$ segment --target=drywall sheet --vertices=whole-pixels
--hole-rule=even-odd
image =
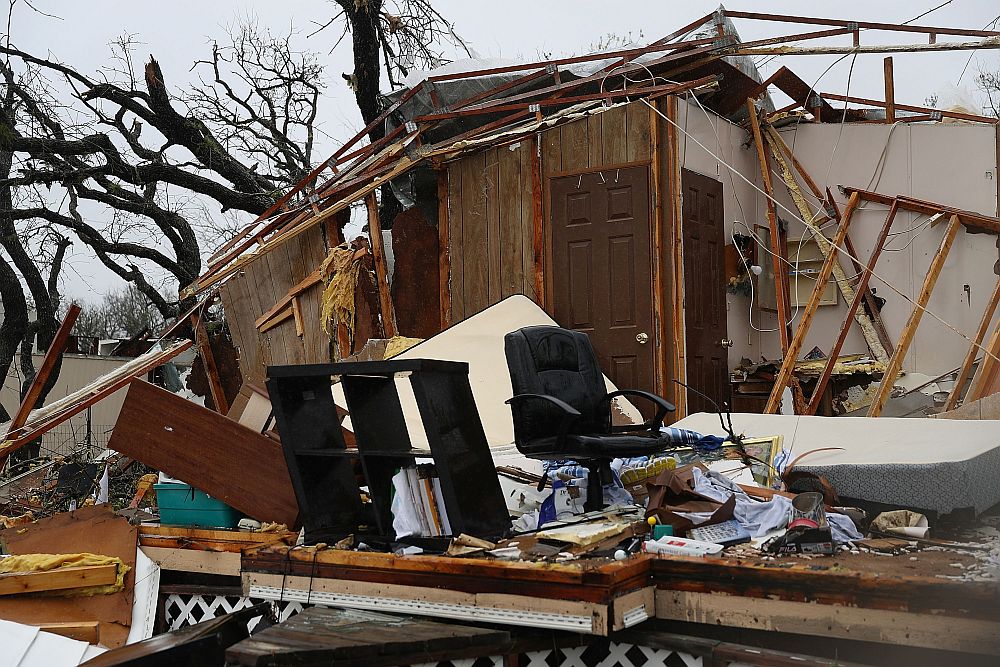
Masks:
[[[840,450],[815,452],[801,460],[796,467],[826,476],[841,496],[887,504],[931,510],[942,513],[970,507],[979,513],[1000,502],[1000,420],[951,420],[907,418],[828,417],[737,413],[732,416],[735,430],[749,437],[784,435],[784,447],[792,452],[792,458],[814,449],[837,446]],[[718,414],[697,413],[672,425],[709,434],[722,435]]]
[[[510,408],[504,402],[513,395],[504,349],[504,335],[527,325],[557,325],[538,305],[523,295],[513,295],[401,353],[395,359],[433,359],[468,362],[470,366],[470,382],[486,435],[496,462],[508,464],[518,457],[513,444],[513,424]],[[420,417],[409,381],[404,378],[396,380],[405,418],[409,424],[420,424]],[[641,422],[641,415],[632,404],[621,399],[615,399],[624,418],[633,423]],[[415,448],[429,449],[428,444],[421,428],[411,427],[411,437]],[[335,384],[334,394],[337,405],[346,406],[342,390]],[[616,388],[605,376],[605,381],[609,392]]]
[[[0,644],[3,648],[0,652],[0,667],[66,667],[78,665],[106,651],[103,647],[92,646],[86,642],[72,639],[40,630],[36,627],[0,619]]]

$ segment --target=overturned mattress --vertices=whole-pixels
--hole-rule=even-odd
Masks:
[[[796,467],[825,476],[842,497],[945,513],[971,507],[978,514],[1000,502],[1000,420],[960,420],[772,415],[738,413],[732,416],[735,430],[749,437],[784,436],[784,449],[791,452],[791,459],[811,450],[826,447],[838,447],[843,449],[815,452],[800,460]],[[706,434],[726,435],[721,431],[718,414],[696,413],[673,425]]]

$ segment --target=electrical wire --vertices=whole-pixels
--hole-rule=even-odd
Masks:
[[[919,304],[912,298],[906,294],[877,272],[873,270],[869,274],[876,278],[901,298],[937,321],[979,350],[985,355],[1000,363],[1000,358],[962,332],[949,322],[928,308]],[[695,137],[688,135],[691,140],[706,152],[760,193],[794,218],[799,220],[808,227],[817,229],[798,214],[792,211],[772,196],[767,194],[731,165],[715,154]],[[677,129],[687,134],[683,128],[643,98],[640,101]],[[860,259],[851,254],[845,249],[838,248],[839,253],[860,263]]]

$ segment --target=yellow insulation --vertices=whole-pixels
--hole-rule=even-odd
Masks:
[[[356,253],[346,244],[341,244],[332,249],[320,267],[322,279],[326,286],[322,296],[321,320],[323,329],[328,335],[333,335],[338,321],[344,323],[353,341],[355,314],[354,294],[361,266],[361,257],[355,257]]]
[[[77,553],[73,554],[24,554],[0,558],[0,574],[35,572],[48,571],[63,567],[75,567],[113,565],[117,565],[117,578],[115,584],[41,593],[37,595],[80,596],[87,596],[116,593],[124,589],[124,578],[130,568],[119,558],[89,553]]]

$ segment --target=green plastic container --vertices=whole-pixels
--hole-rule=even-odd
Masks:
[[[161,524],[188,527],[219,528],[235,528],[242,517],[241,513],[221,501],[187,484],[179,483],[158,483],[153,485],[156,494]]]

